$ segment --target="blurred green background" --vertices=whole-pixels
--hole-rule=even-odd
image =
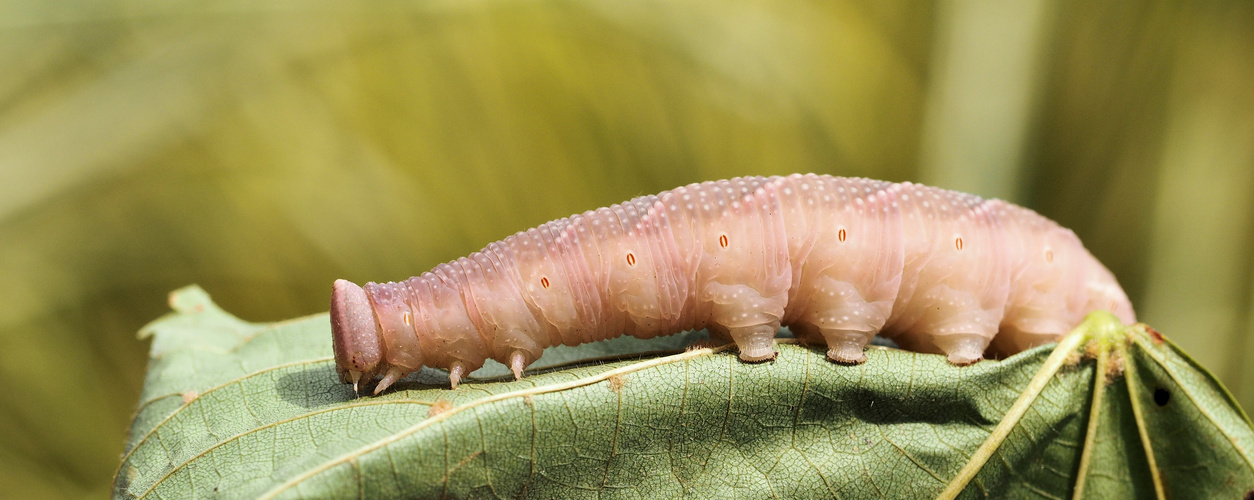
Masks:
[[[144,374],[147,344],[134,338],[137,328],[167,311],[167,291],[198,282],[225,308],[249,320],[274,320],[325,311],[332,279],[387,280],[403,278],[550,219],[688,183],[739,175],[814,172],[923,182],[1022,203],[1072,228],[1124,283],[1143,319],[1170,336],[1221,376],[1247,407],[1254,406],[1251,228],[1254,211],[1254,7],[1250,2],[769,2],[463,1],[323,2],[11,0],[0,4],[0,489],[11,497],[106,495]]]

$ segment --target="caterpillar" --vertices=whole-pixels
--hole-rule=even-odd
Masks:
[[[334,281],[330,313],[337,372],[343,383],[375,384],[375,395],[423,365],[447,369],[452,387],[489,358],[505,363],[517,378],[548,346],[581,344],[623,335],[647,338],[707,327],[714,339],[735,343],[743,362],[774,360],[774,338],[780,326],[788,326],[803,343],[826,346],[829,360],[855,365],[865,360],[864,347],[878,334],[893,340],[904,349],[944,355],[958,365],[980,362],[986,352],[1004,356],[1060,338],[1092,310],[1105,309],[1129,324],[1135,321],[1132,305],[1112,274],[1085,249],[1073,232],[1032,211],[1007,202],[911,183],[796,174],[785,177],[745,177],[690,185],[553,221],[490,244],[484,249],[400,282],[356,284],[343,279]]]

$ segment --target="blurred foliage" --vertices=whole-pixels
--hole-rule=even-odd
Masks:
[[[1220,375],[1246,406],[1254,405],[1252,278],[1254,271],[1254,5],[1244,2],[1026,2],[1010,6],[965,2],[786,2],[782,3],[553,1],[247,2],[13,0],[0,6],[0,395],[0,490],[17,497],[105,495],[143,377],[146,347],[133,332],[166,310],[165,293],[198,282],[225,308],[252,320],[272,320],[325,310],[332,279],[385,280],[405,277],[547,220],[691,182],[739,175],[814,172],[927,182],[1024,203],[1072,228],[1125,284],[1143,319],[1170,335]]]

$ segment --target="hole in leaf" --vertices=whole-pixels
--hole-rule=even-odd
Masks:
[[[1161,407],[1166,405],[1170,399],[1170,392],[1165,389],[1159,388],[1155,390],[1153,397],[1156,404]]]

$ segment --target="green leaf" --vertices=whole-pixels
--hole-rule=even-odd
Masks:
[[[335,377],[326,315],[270,324],[248,324],[218,309],[199,288],[190,287],[171,294],[175,311],[140,332],[155,337],[147,380],[115,484],[116,496],[147,498],[210,496],[281,498],[404,497],[762,497],[1020,497],[1167,498],[1239,497],[1254,487],[1254,432],[1245,414],[1212,375],[1144,325],[1125,327],[1108,315],[1095,314],[1059,345],[1043,346],[1003,360],[955,368],[941,357],[874,346],[863,364],[852,368],[827,362],[822,351],[784,341],[776,362],[745,365],[727,347],[691,349],[668,355],[630,353],[687,344],[693,337],[599,343],[546,353],[542,366],[519,382],[483,372],[451,391],[441,371],[423,370],[380,397],[357,397]]]

